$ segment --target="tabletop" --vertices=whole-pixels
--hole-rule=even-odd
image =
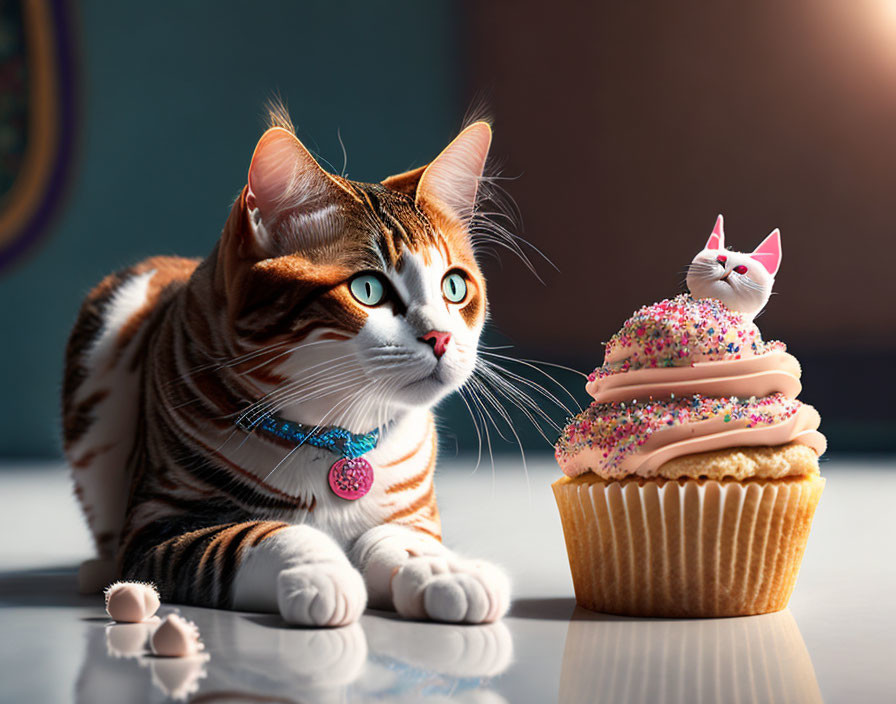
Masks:
[[[509,615],[497,624],[465,626],[404,621],[387,612],[368,611],[356,625],[337,629],[290,628],[274,615],[252,614],[164,604],[160,613],[176,610],[199,625],[207,655],[188,659],[158,659],[144,653],[147,625],[113,625],[105,614],[101,596],[79,596],[75,589],[76,564],[90,555],[90,542],[73,497],[65,468],[58,464],[0,464],[0,701],[7,702],[329,702],[633,702],[871,702],[896,700],[892,668],[896,654],[896,561],[891,497],[896,496],[896,460],[833,458],[822,465],[827,480],[790,608],[774,614],[741,618],[680,620],[627,618],[592,613],[575,605],[561,528],[549,483],[560,475],[550,455],[476,463],[476,458],[445,458],[436,477],[446,543],[463,554],[504,564],[514,579],[514,602]]]

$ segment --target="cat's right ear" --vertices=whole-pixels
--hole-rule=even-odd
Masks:
[[[334,206],[340,188],[322,168],[294,134],[282,127],[272,127],[265,132],[256,146],[249,169],[246,204],[253,216],[253,231],[249,250],[243,254],[264,258],[307,250],[325,244],[337,230],[333,221],[337,215]]]
[[[725,248],[724,237],[724,225],[723,216],[719,214],[714,228],[704,248],[707,250],[720,250]]]
[[[782,260],[782,250],[780,230],[775,228],[750,255],[753,258],[760,262],[766,269],[773,278],[776,275]]]
[[[465,224],[469,222],[475,210],[477,193],[483,175],[492,137],[491,127],[486,121],[479,121],[465,128],[431,163],[421,170],[415,197],[416,203],[429,205]]]

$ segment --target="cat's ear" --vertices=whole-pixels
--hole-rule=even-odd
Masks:
[[[720,250],[725,248],[724,237],[724,223],[723,216],[719,214],[713,230],[704,248],[708,250]]]
[[[761,263],[768,271],[773,278],[779,270],[782,258],[782,251],[780,231],[776,227],[749,256],[755,259]]]
[[[414,198],[418,204],[428,204],[456,218],[463,223],[468,222],[473,214],[480,181],[482,177],[492,137],[492,131],[488,123],[480,121],[467,127],[427,166],[421,171]]]
[[[249,167],[246,203],[249,209],[257,212],[253,249],[259,256],[272,256],[313,247],[324,243],[331,237],[335,229],[331,220],[334,215],[333,200],[339,188],[292,132],[281,127],[273,127],[266,131],[257,144]]]

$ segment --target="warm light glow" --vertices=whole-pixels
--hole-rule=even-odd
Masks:
[[[891,19],[896,20],[896,0],[882,0],[884,5],[885,12],[889,15]]]

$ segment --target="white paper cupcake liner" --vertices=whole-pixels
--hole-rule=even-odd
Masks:
[[[741,482],[706,480],[605,482],[591,475],[585,479],[557,481],[553,487],[562,520],[577,601],[586,608],[609,613],[649,616],[702,617],[747,615],[783,610],[792,592],[824,480],[818,476]]]

